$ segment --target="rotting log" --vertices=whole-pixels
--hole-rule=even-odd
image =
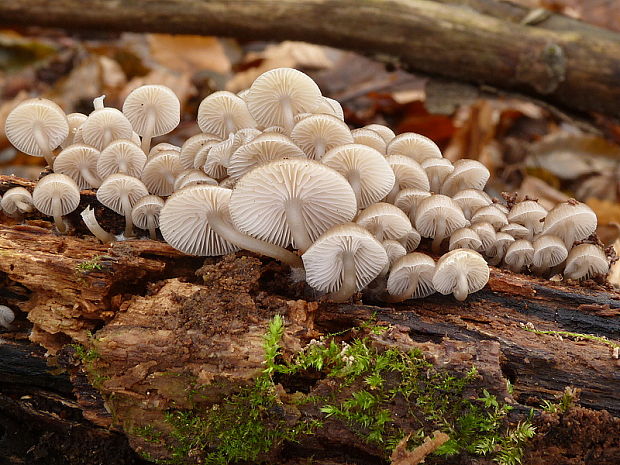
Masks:
[[[154,459],[170,457],[169,444],[157,435],[172,429],[165,412],[208,412],[235,393],[251,387],[265,370],[264,335],[275,314],[283,315],[286,324],[280,345],[282,360],[289,360],[326,334],[341,333],[339,344],[363,336],[376,349],[420,350],[433,366],[461,376],[475,365],[479,375],[468,389],[474,398],[483,389],[514,406],[512,422],[526,419],[529,408],[553,399],[570,386],[581,389],[581,407],[560,415],[540,414],[535,421],[544,435],[535,439],[524,463],[561,463],[568,457],[582,457],[583,463],[616,464],[620,453],[620,369],[612,347],[604,341],[539,334],[526,329],[572,332],[605,337],[618,343],[620,339],[620,293],[600,283],[553,282],[493,268],[487,287],[461,304],[450,297],[436,296],[391,306],[372,300],[371,294],[351,304],[336,304],[320,299],[302,282],[292,282],[288,268],[242,253],[223,258],[203,259],[185,256],[159,241],[133,240],[105,245],[82,233],[74,215],[75,235],[63,236],[54,233],[48,218],[25,219],[29,224],[0,223],[0,303],[20,310],[12,331],[2,331],[0,346],[0,395],[1,429],[22,432],[13,455],[29,450],[43,454],[86,454],[93,444],[116,444],[117,456],[106,455],[107,447],[96,448],[99,463],[113,459],[120,463],[138,463],[120,432],[124,433],[135,450]],[[342,390],[334,380],[313,369],[290,375],[278,375],[276,397],[269,414],[285,425],[323,421],[323,426],[291,443],[284,441],[261,457],[271,463],[297,463],[312,455],[328,463],[380,463],[388,456],[382,448],[362,440],[356,427],[338,419],[325,418],[315,403],[298,401],[300,397],[328,398],[337,403],[359,384]],[[394,428],[412,431],[417,423],[401,401],[390,405]],[[41,430],[27,427],[35,422],[53,439],[65,428],[75,432],[59,452],[37,436]],[[102,207],[99,221],[122,229],[122,218]],[[48,351],[52,364],[65,369],[65,375],[46,371],[42,348]],[[27,180],[1,178],[0,192],[15,184],[29,186]],[[95,203],[92,193],[83,192],[82,205]],[[29,463],[53,463],[31,456]],[[367,326],[388,328],[377,334]],[[96,463],[83,458],[70,463]],[[471,458],[461,457],[459,463],[471,463]],[[34,448],[23,448],[29,437]],[[192,451],[201,460],[200,450]]]
[[[139,2],[116,2],[104,0],[14,0],[0,3],[0,26],[33,25],[95,30],[140,31],[218,35],[244,39],[299,40],[354,50],[379,58],[391,57],[409,70],[461,81],[484,85],[532,96],[573,112],[596,112],[616,118],[620,117],[620,89],[617,85],[617,77],[620,73],[620,35],[552,14],[540,17],[528,25],[519,22],[527,17],[528,11],[519,7],[496,5],[493,1],[365,0],[244,0],[232,2],[224,0],[143,0]]]

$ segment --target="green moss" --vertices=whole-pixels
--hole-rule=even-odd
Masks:
[[[542,402],[542,410],[548,413],[564,413],[573,405],[576,400],[578,396],[578,392],[575,388],[567,387],[559,398],[557,402],[552,402],[546,400]]]
[[[601,336],[597,336],[586,334],[564,331],[542,330],[536,330],[530,322],[526,325],[521,325],[522,329],[529,332],[540,335],[551,335],[570,338],[578,340],[587,340],[607,345],[612,348],[616,349],[620,348],[620,344],[610,340],[605,337]]]
[[[337,420],[346,424],[368,444],[384,450],[386,458],[404,436],[413,430],[408,444],[411,448],[421,444],[435,429],[447,433],[451,439],[434,453],[444,456],[463,454],[486,456],[503,465],[515,465],[521,462],[523,444],[535,433],[528,420],[510,428],[505,418],[511,408],[486,391],[472,399],[470,385],[479,376],[474,368],[460,375],[437,369],[425,359],[422,351],[414,350],[407,353],[393,349],[383,350],[375,347],[370,337],[351,337],[360,330],[350,330],[348,342],[332,336],[311,343],[290,361],[283,361],[280,352],[280,341],[284,331],[284,320],[277,315],[271,322],[264,338],[265,368],[253,383],[206,409],[174,410],[166,412],[165,421],[170,429],[165,441],[170,451],[170,458],[159,462],[172,464],[193,462],[220,465],[247,461],[262,462],[283,442],[296,441],[322,427],[325,420]],[[302,375],[309,371],[318,371],[335,381],[336,388],[327,396],[307,396],[301,393],[286,396],[287,406],[280,399],[274,378],[285,380],[287,376]],[[301,422],[295,406],[310,403],[316,405],[321,414]],[[391,416],[395,403],[408,406],[406,418],[396,419]],[[387,328],[367,325],[363,333],[380,334]]]

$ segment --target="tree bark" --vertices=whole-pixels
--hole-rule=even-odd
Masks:
[[[620,117],[620,89],[617,85],[617,77],[620,73],[620,35],[551,14],[536,24],[524,25],[514,21],[526,18],[527,10],[495,4],[487,0],[465,2],[416,0],[279,0],[249,0],[232,2],[221,0],[145,0],[138,2],[117,2],[106,0],[17,0],[0,3],[0,25],[34,25],[86,29],[204,34],[234,37],[242,39],[299,40],[355,50],[376,57],[393,57],[409,70],[530,95],[559,107],[579,112],[597,112],[616,118]],[[471,5],[487,13],[482,14],[472,9]]]
[[[620,293],[597,283],[555,282],[493,268],[488,285],[461,304],[449,296],[437,296],[390,306],[366,296],[363,303],[336,304],[319,298],[302,282],[292,282],[288,267],[240,253],[222,258],[187,257],[162,242],[139,239],[102,245],[91,236],[81,237],[74,216],[74,235],[57,235],[48,219],[25,219],[27,224],[8,224],[8,218],[0,218],[0,302],[16,310],[17,320],[0,338],[0,419],[0,430],[23,429],[33,421],[54,437],[65,428],[76,432],[60,451],[38,440],[30,428],[20,437],[34,441],[40,454],[85,454],[71,463],[137,463],[118,432],[123,432],[134,449],[153,459],[170,459],[170,444],[157,435],[171,431],[165,412],[210,412],[236,392],[252,386],[265,368],[264,334],[276,314],[284,316],[285,328],[280,344],[282,360],[290,360],[329,333],[339,333],[338,344],[364,337],[377,350],[421,351],[434,367],[461,376],[475,365],[480,375],[467,392],[474,399],[484,389],[513,406],[512,423],[525,419],[530,408],[561,395],[568,385],[581,389],[582,410],[570,410],[565,418],[544,414],[537,419],[541,432],[523,463],[561,463],[567,457],[583,457],[584,463],[615,464],[620,450],[620,416],[618,360],[611,345],[620,341]],[[309,456],[325,457],[326,463],[381,463],[389,457],[382,448],[364,441],[352,424],[325,416],[313,402],[298,403],[299,395],[342,401],[360,382],[344,388],[318,370],[306,370],[294,376],[279,375],[275,380],[277,401],[269,412],[287,424],[306,424],[321,418],[323,425],[296,442],[284,442],[260,458],[272,463],[296,463]],[[395,427],[409,432],[419,427],[402,401],[389,404]],[[46,372],[41,351],[25,340],[44,346],[54,363],[64,368],[68,376]],[[530,329],[606,336],[611,342],[536,333]],[[100,220],[122,229],[122,217],[102,208]],[[116,444],[114,456],[103,446],[97,447],[97,462],[88,462],[88,451],[94,444]],[[202,447],[194,445],[182,463],[204,460]],[[0,177],[0,193],[15,184],[28,185],[27,181]],[[83,191],[82,204],[93,202],[92,193]],[[46,459],[29,456],[31,463],[56,463]],[[378,333],[371,329],[377,325],[387,329]],[[459,463],[472,463],[471,458],[461,458]],[[26,452],[16,445],[13,453]]]

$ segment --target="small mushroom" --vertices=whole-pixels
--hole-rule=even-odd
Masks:
[[[460,159],[453,163],[454,171],[444,179],[441,189],[441,194],[449,196],[452,196],[462,190],[469,189],[475,189],[482,190],[485,186],[490,176],[489,170],[481,163],[475,160],[467,159]]]
[[[489,258],[488,263],[494,266],[498,265],[504,257],[507,250],[514,241],[515,243],[515,238],[509,234],[502,232],[497,232],[494,239],[493,243],[485,248],[487,257]]]
[[[80,201],[80,194],[78,186],[73,179],[68,176],[58,173],[54,173],[46,176],[39,180],[33,191],[33,204],[35,208],[46,215],[53,216],[55,224],[59,232],[63,233],[66,232],[66,227],[61,216],[71,213],[77,208]]]
[[[369,129],[360,128],[351,131],[350,133],[353,139],[354,143],[359,144],[365,145],[374,149],[381,153],[384,157],[386,153],[386,144],[384,139],[376,132]]]
[[[84,143],[93,147],[100,151],[106,148],[109,144],[118,139],[131,139],[133,132],[132,125],[122,112],[115,108],[109,107],[94,110],[80,127],[80,131],[81,137]]]
[[[125,232],[125,236],[129,237],[133,236],[133,223],[131,214],[134,204],[143,197],[149,195],[147,188],[139,179],[123,174],[113,174],[105,179],[98,190],[96,196],[100,203],[117,213],[125,216],[126,223]]]
[[[392,190],[395,180],[394,172],[382,154],[372,148],[359,144],[347,144],[333,148],[323,156],[321,162],[343,175],[349,182],[356,196],[359,208],[365,208],[382,199]]]
[[[306,280],[311,287],[320,291],[333,293],[329,296],[333,301],[340,302],[346,301],[356,292],[360,291],[379,275],[388,262],[387,254],[381,243],[377,240],[365,228],[353,223],[346,223],[332,227],[319,237],[302,256],[303,263],[306,271]]]
[[[450,160],[443,158],[427,158],[419,165],[426,171],[430,184],[430,190],[435,193],[439,193],[442,185],[446,177],[455,169]]]
[[[399,191],[403,189],[410,188],[426,191],[430,191],[430,185],[427,174],[421,166],[414,160],[408,157],[400,155],[394,155],[385,157],[395,174],[396,181],[392,190],[386,197],[386,202],[393,203]]]
[[[413,227],[406,233],[407,234],[398,240],[405,248],[408,253],[412,252],[417,249],[421,241],[421,236]]]
[[[165,86],[159,85],[144,85],[133,90],[126,98],[123,105],[123,112],[132,125],[135,132],[142,136],[142,150],[148,155],[152,137],[164,135],[173,130],[180,123],[180,103],[178,98],[172,90]]]
[[[74,142],[75,135],[80,127],[85,122],[88,116],[81,113],[71,113],[66,116],[69,127],[69,131],[66,138],[60,145],[63,149],[79,141]]]
[[[132,211],[132,221],[138,228],[149,231],[150,239],[157,240],[156,229],[159,225],[159,216],[165,202],[158,196],[154,195],[148,195],[143,197],[134,204]]]
[[[471,225],[471,229],[475,231],[482,242],[482,250],[488,250],[493,244],[496,240],[496,232],[493,226],[490,223],[482,222],[480,223],[476,223]]]
[[[125,139],[119,139],[109,144],[100,154],[97,161],[97,172],[102,180],[113,174],[119,173],[138,178],[140,177],[144,168],[147,158],[143,151],[136,144],[129,140]]]
[[[548,213],[546,209],[536,201],[532,200],[526,200],[515,204],[514,204],[507,216],[508,222],[520,224],[527,228],[530,233],[527,239],[530,240],[541,232],[543,228],[543,221],[547,214]]]
[[[432,283],[436,265],[432,258],[422,253],[411,253],[401,258],[392,266],[387,283],[387,290],[391,297],[385,300],[392,302],[398,302],[413,298],[424,298],[434,293],[435,289]]]
[[[148,161],[144,167],[140,178],[151,194],[163,196],[168,196],[174,192],[174,185],[176,177],[184,170],[180,164],[178,153],[172,151],[168,152],[163,152]]]
[[[568,255],[568,251],[563,242],[559,237],[551,235],[540,235],[533,242],[534,251],[532,261],[536,273],[541,274],[565,261]]]
[[[389,127],[379,124],[370,124],[363,127],[365,129],[371,130],[379,134],[384,140],[387,145],[391,140],[395,138],[395,134]]]
[[[214,179],[208,176],[203,172],[199,170],[185,170],[179,174],[175,180],[174,187],[175,192],[185,187],[192,185],[203,184],[214,185],[218,185],[218,182]]]
[[[0,305],[0,326],[8,330],[12,330],[12,324],[15,318],[14,312],[8,307],[4,305]]]
[[[55,172],[67,175],[75,181],[80,189],[97,188],[101,185],[101,180],[97,173],[97,165],[100,152],[96,149],[85,144],[73,144],[61,151],[59,155],[55,158],[53,168]]]
[[[489,223],[497,230],[504,226],[508,224],[508,219],[507,221],[506,215],[492,205],[488,205],[479,209],[472,215],[471,220],[472,224],[483,222]]]
[[[230,163],[230,157],[239,146],[236,142],[235,134],[231,133],[228,138],[211,146],[208,150],[206,158],[201,168],[208,175],[216,179],[223,179],[227,174],[227,169]],[[198,153],[195,161],[202,157],[202,153],[208,149],[202,148],[199,156]]]
[[[388,262],[380,274],[382,276],[386,275],[389,271],[391,266],[399,259],[407,254],[405,247],[395,240],[383,240],[382,243],[388,257]]]
[[[468,295],[480,290],[487,284],[489,277],[489,269],[487,264],[483,257],[477,252],[469,249],[456,249],[447,253],[440,258],[436,265],[432,283],[436,291],[444,295],[452,293],[458,301],[464,301]]]
[[[163,152],[168,152],[173,151],[180,155],[181,147],[168,143],[159,143],[150,148],[147,158],[149,160],[153,158]]]
[[[249,112],[245,101],[237,95],[227,91],[219,91],[211,94],[201,101],[198,109],[197,120],[198,125],[203,132],[215,134],[222,138],[226,138],[231,134],[243,128],[254,128],[256,123]]]
[[[307,250],[314,241],[329,228],[337,224],[351,221],[357,212],[357,202],[353,190],[344,177],[334,170],[315,161],[298,158],[278,160],[259,166],[240,178],[234,189],[230,202],[230,211],[234,225],[242,232],[283,247],[291,245],[302,251]]]
[[[566,266],[564,272],[564,276],[568,278],[577,280],[586,279],[599,275],[603,276],[607,274],[609,270],[609,263],[603,250],[599,247],[593,244],[583,243],[572,248],[566,260]]]
[[[452,198],[462,209],[466,219],[470,220],[473,214],[479,209],[486,206],[491,205],[492,201],[490,197],[484,191],[477,189],[464,189],[453,195]]]
[[[434,253],[438,253],[442,244],[443,240],[456,230],[464,227],[468,225],[468,221],[464,217],[461,209],[451,198],[439,194],[435,194],[423,200],[418,207],[415,226],[418,232],[424,237],[433,237],[432,249]]]
[[[194,161],[198,152],[205,147],[210,147],[223,140],[214,134],[202,133],[193,136],[186,140],[184,144],[182,145],[180,153],[180,163],[184,169],[191,169],[195,168]]]
[[[344,121],[344,112],[339,102],[335,100],[328,97],[322,96],[319,101],[319,105],[314,111],[314,113],[319,113],[331,115],[336,117],[342,121]]]
[[[355,222],[366,229],[380,241],[388,239],[398,240],[404,237],[413,229],[410,220],[403,211],[391,204],[385,203],[376,203],[361,211],[357,216]]]
[[[452,250],[460,248],[465,249],[469,249],[478,251],[482,250],[482,242],[478,235],[475,231],[470,228],[461,228],[451,233],[450,237],[449,246],[449,250]]]
[[[344,122],[333,116],[322,114],[311,115],[297,123],[294,127],[291,133],[291,138],[295,144],[301,148],[310,159],[318,160],[322,160],[325,153],[336,147],[348,144],[352,144],[354,140],[348,127]]]
[[[596,215],[588,205],[572,200],[557,205],[546,215],[543,227],[543,234],[548,235],[555,235],[561,238],[564,242],[567,248],[570,249],[575,241],[583,240],[590,236],[596,229],[597,225],[597,219]]]
[[[307,75],[297,70],[290,68],[279,68],[265,72],[255,80],[245,98],[248,109],[255,120],[264,127],[275,126],[282,126],[289,135],[293,128],[295,115],[299,113],[312,112],[320,105],[322,98],[320,90],[314,81]]]
[[[420,134],[408,132],[398,135],[391,140],[387,147],[387,156],[398,155],[405,156],[411,158],[419,163],[428,158],[442,158],[441,152],[437,145],[430,139]]]
[[[504,259],[505,264],[507,265],[509,269],[516,273],[520,272],[523,268],[532,264],[534,248],[529,240],[520,239],[512,243],[508,248],[505,254]]]
[[[69,126],[66,115],[58,105],[49,100],[41,98],[35,98],[23,101],[10,112],[5,121],[5,134],[10,143],[20,151],[32,156],[44,157],[51,168],[53,164],[53,150],[57,147],[67,138],[69,131]]]
[[[415,222],[417,209],[422,200],[426,199],[432,195],[429,191],[423,191],[423,190],[407,188],[408,189],[402,189],[397,195],[394,201],[394,205],[404,211],[409,217],[413,224]]]
[[[531,231],[526,227],[520,224],[514,223],[508,223],[500,228],[500,231],[509,234],[516,239],[530,239],[531,235]]]
[[[0,205],[6,214],[13,217],[26,213],[31,212],[33,208],[32,194],[26,189],[22,187],[15,187],[6,191],[4,195],[0,201]]]

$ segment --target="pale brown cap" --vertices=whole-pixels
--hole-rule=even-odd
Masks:
[[[393,188],[395,181],[395,176],[393,171],[383,155],[372,148],[359,144],[348,144],[335,147],[325,154],[321,161],[325,165],[336,170],[348,180],[355,192],[359,208],[364,208],[383,199]]]
[[[226,138],[231,134],[243,128],[252,128],[256,127],[256,123],[250,114],[244,100],[233,93],[226,91],[217,91],[203,99],[198,109],[197,122],[201,130],[205,133],[217,134],[220,138]]]
[[[392,168],[394,172],[399,191],[406,188],[412,188],[426,191],[430,191],[430,185],[427,174],[421,166],[414,160],[408,157],[399,155],[386,156],[386,159]]]
[[[574,242],[585,239],[591,235],[596,230],[597,224],[597,217],[593,210],[585,204],[572,200],[558,204],[550,211],[545,218],[543,229],[543,234],[547,235],[549,234],[558,236],[563,240],[567,248],[571,248]]]
[[[180,173],[175,180],[174,187],[174,191],[177,191],[185,187],[192,185],[203,184],[214,185],[218,185],[218,182],[214,179],[208,176],[201,170],[192,169],[190,170],[185,170]]]
[[[468,226],[468,222],[463,215],[462,211],[458,205],[449,197],[439,194],[435,194],[423,200],[418,207],[416,217],[416,222],[415,226],[418,232],[424,237],[430,237],[434,238],[433,245],[433,251],[437,253],[444,238],[449,237],[451,233],[458,229]]]
[[[531,236],[531,231],[524,226],[516,223],[509,223],[501,227],[500,230],[501,231],[509,234],[516,239],[529,239]]]
[[[106,107],[94,111],[90,114],[85,122],[80,126],[81,130],[81,136],[85,144],[92,146],[101,151],[111,143],[118,139],[131,139],[133,132],[132,125],[126,117],[117,109],[110,107]]]
[[[525,226],[530,232],[528,239],[532,239],[536,235],[542,232],[544,219],[548,213],[546,209],[536,201],[532,200],[526,200],[515,204],[514,204],[507,216],[508,221]]]
[[[482,222],[480,223],[475,223],[471,225],[471,229],[475,231],[478,235],[482,242],[482,250],[488,250],[496,240],[496,232],[494,227],[490,223]]]
[[[442,185],[441,193],[445,195],[452,196],[461,190],[470,189],[474,189],[483,190],[490,176],[489,170],[481,163],[475,160],[467,159],[460,159],[453,163],[454,170],[450,175],[446,177]]]
[[[559,237],[551,235],[543,235],[536,238],[533,242],[534,252],[532,262],[535,267],[542,268],[551,268],[565,261],[568,255],[568,251],[563,242]]]
[[[162,142],[164,143],[159,143],[153,146],[150,150],[148,154],[148,160],[163,152],[173,151],[180,154],[181,147],[168,143]]]
[[[340,103],[337,101],[328,97],[322,96],[317,107],[314,111],[314,113],[328,114],[336,117],[342,121],[344,121],[344,112]]]
[[[482,250],[482,242],[480,238],[476,232],[470,228],[461,228],[451,233],[450,237],[449,246],[449,250],[452,250],[460,248],[473,250],[480,251]]]
[[[522,239],[521,240],[517,240],[508,247],[504,257],[504,261],[513,272],[520,272],[525,267],[527,267],[532,264],[534,249],[530,241]]]
[[[419,163],[428,158],[442,158],[441,152],[437,145],[430,139],[420,134],[410,132],[401,134],[391,140],[387,147],[387,156],[400,155],[408,157]]]
[[[501,261],[510,245],[515,242],[515,238],[509,234],[502,232],[497,232],[495,235],[495,239],[493,243],[484,250],[486,250],[486,254],[489,258],[489,264],[494,265],[498,265]]]
[[[463,302],[469,294],[479,291],[485,286],[489,278],[489,269],[487,264],[483,257],[477,252],[469,249],[456,249],[447,253],[440,258],[436,265],[435,272],[432,282],[436,291],[444,295],[453,293],[456,299]]]
[[[33,206],[32,195],[28,190],[23,187],[14,187],[7,190],[0,201],[0,206],[8,216],[14,216],[33,211]]]
[[[34,207],[46,215],[53,216],[57,227],[60,232],[65,232],[66,229],[62,221],[62,216],[66,215],[74,211],[78,207],[80,200],[80,194],[79,189],[74,180],[67,176],[59,173],[52,173],[39,180],[33,191],[32,199]]]
[[[434,293],[435,289],[432,282],[435,271],[436,264],[432,258],[422,253],[411,253],[400,258],[391,268],[389,277],[387,283],[387,289],[388,293],[394,296],[400,296],[404,299],[415,298],[424,298]],[[415,288],[411,285],[415,282]]]
[[[566,266],[564,272],[564,276],[570,279],[587,279],[598,275],[605,276],[609,271],[609,262],[603,250],[599,247],[595,245],[587,243],[578,245],[571,249],[566,260]]]

